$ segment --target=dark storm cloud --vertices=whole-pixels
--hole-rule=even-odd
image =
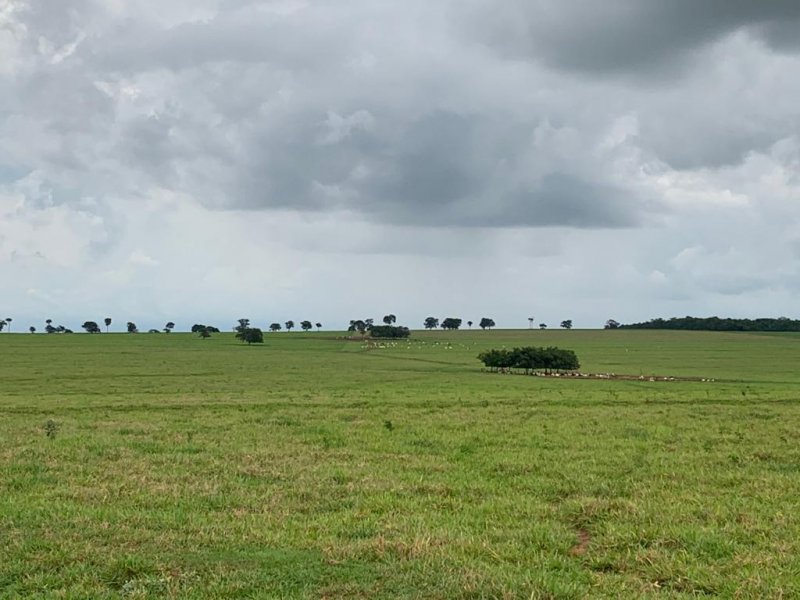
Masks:
[[[797,49],[800,26],[800,3],[795,0],[670,0],[661,2],[645,0],[572,1],[552,0],[518,1],[490,4],[474,2],[474,11],[468,12],[466,29],[470,38],[477,37],[507,55],[542,61],[558,68],[594,73],[630,73],[655,80],[677,70],[693,59],[696,52],[726,35],[743,29],[777,47]]]
[[[499,125],[482,116],[437,111],[413,121],[382,125],[380,116],[369,129],[354,127],[347,136],[333,143],[321,143],[325,135],[321,117],[310,116],[288,128],[285,124],[255,143],[249,154],[263,162],[246,166],[249,185],[239,193],[241,205],[248,208],[292,208],[302,210],[344,209],[365,215],[373,221],[419,226],[568,226],[586,228],[628,227],[636,225],[656,206],[589,175],[551,171],[535,177],[522,177],[525,151],[537,124],[525,123]]]

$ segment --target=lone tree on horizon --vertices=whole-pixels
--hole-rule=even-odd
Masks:
[[[111,326],[112,321],[113,320],[109,317],[107,317],[104,319],[104,323],[106,327],[108,334],[109,329],[110,324]]]
[[[431,330],[432,329],[436,329],[439,325],[439,321],[437,318],[433,317],[427,317],[424,321],[424,325],[425,329]]]
[[[547,329],[547,324],[545,323],[540,323],[539,326],[540,329],[543,330]]]
[[[250,319],[242,318],[238,320],[238,324],[234,329],[236,332],[235,338],[247,343],[249,345],[255,343],[263,343],[263,333],[261,329],[257,328],[250,328]]]
[[[534,321],[534,317],[530,317],[528,318],[529,324],[529,329],[532,329],[533,327]]]
[[[479,326],[484,330],[487,328],[491,329],[491,328],[495,326],[495,323],[493,319],[484,317],[480,320]]]
[[[275,332],[279,331],[283,328],[282,327],[280,323],[275,322],[271,324],[269,328],[271,332]]]
[[[5,321],[7,323],[8,329],[8,333],[12,332],[11,331],[11,323],[13,319],[9,317],[10,318],[6,318]]]
[[[460,328],[462,321],[460,318],[455,318],[449,317],[444,319],[441,323],[441,328],[448,330],[457,330]]]
[[[138,333],[138,329],[135,323],[133,322],[128,322],[127,325],[127,332],[130,333]]]
[[[34,334],[36,332],[36,328],[34,326],[30,326],[29,329],[30,333]]]
[[[393,314],[388,314],[383,317],[383,323],[387,325],[391,325],[395,323],[397,319],[395,315]]]
[[[101,330],[97,323],[93,321],[85,321],[82,326],[86,331],[88,333],[93,334],[97,333],[101,333]]]
[[[315,325],[318,331],[321,330],[322,324],[323,323],[317,322]]]
[[[568,320],[565,320],[560,323],[560,327],[561,327],[568,330],[572,328],[572,320],[570,319],[566,319]]]
[[[300,325],[302,330],[306,332],[312,329],[313,326],[311,322],[307,320],[303,320]]]
[[[175,326],[175,323],[170,321],[171,322],[167,322],[164,328],[164,332],[167,333],[171,333]]]

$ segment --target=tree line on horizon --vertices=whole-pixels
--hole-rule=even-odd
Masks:
[[[772,332],[800,332],[800,320],[792,319],[787,317],[747,319],[735,318],[706,317],[704,318],[688,316],[665,319],[658,318],[643,322],[628,324],[620,324],[612,320],[606,323],[606,329],[650,329],[673,330],[711,331],[749,331]]]
[[[710,317],[703,318],[688,316],[665,319],[657,318],[638,323],[624,324],[612,319],[606,321],[603,329],[649,329],[715,331],[800,332],[800,320],[791,319],[787,317],[750,319]],[[384,325],[376,325],[373,318],[351,320],[347,328],[349,332],[357,332],[363,335],[369,332],[375,337],[407,337],[410,331],[407,327],[395,326],[397,318],[394,314],[386,314],[382,320]],[[459,330],[463,323],[462,318],[448,317],[440,319],[429,315],[423,322],[424,329],[429,330],[440,328],[444,330]],[[220,333],[220,328],[203,324],[194,324],[190,331],[207,338],[213,333]],[[61,325],[54,325],[52,319],[46,319],[43,331],[48,334],[63,333],[73,333],[73,330]],[[285,331],[289,332],[297,326],[292,319],[283,323],[273,322],[267,328],[271,332]],[[102,328],[96,321],[86,320],[81,327],[88,333],[93,334],[102,333]],[[299,323],[301,329],[306,332],[315,328],[320,332],[323,323],[304,320]],[[482,317],[478,324],[482,330],[491,329],[496,326],[495,321],[488,317]],[[175,327],[175,323],[169,320],[162,329],[149,329],[148,333],[171,333]],[[0,319],[0,333],[5,329],[10,333],[13,318]],[[128,320],[125,330],[128,333],[140,333],[136,323]],[[560,322],[560,327],[567,330],[572,329],[573,322],[570,318]],[[107,333],[113,321],[107,316],[103,321]],[[30,326],[27,330],[31,333],[37,333],[36,326]],[[529,328],[533,328],[534,318],[528,317]],[[547,329],[547,323],[538,323],[541,330]],[[466,323],[470,329],[474,323],[469,319]],[[241,325],[241,319],[240,324],[233,328],[236,333]]]
[[[383,326],[375,325],[373,318],[350,320],[347,330],[364,334],[369,331],[375,337],[407,337],[410,331],[407,327],[395,325],[397,318],[395,314],[388,314],[383,317]],[[441,319],[430,316],[423,321],[423,327],[427,330],[441,328],[445,330],[459,330],[463,322],[462,318],[446,317]],[[49,334],[58,333],[73,333],[73,330],[61,325],[53,325],[53,319],[46,319],[44,332]],[[296,327],[294,320],[289,320],[283,323],[273,322],[267,327],[271,333],[285,330],[289,332]],[[193,333],[205,334],[220,333],[220,328],[204,324],[194,324],[189,331]],[[99,323],[88,319],[81,326],[87,333],[97,334],[103,331]],[[302,320],[300,324],[300,330],[309,331],[315,328],[319,331],[323,328],[320,322],[313,323],[309,320]],[[177,325],[172,321],[168,321],[162,329],[150,328],[147,333],[171,333]],[[497,325],[492,318],[483,317],[477,325],[483,330],[491,329]],[[125,331],[132,334],[139,333],[139,329],[135,322],[127,321]],[[0,332],[7,327],[10,333],[13,319],[0,319]],[[572,329],[572,320],[568,319],[561,322],[560,326],[565,329]],[[113,321],[109,316],[103,320],[107,334]],[[34,326],[29,326],[29,333],[36,333],[38,329]],[[539,323],[539,329],[547,329],[547,323]],[[532,329],[534,318],[528,317],[529,325]],[[474,323],[468,319],[467,326],[471,329]],[[241,318],[239,324],[233,328],[236,332],[241,325]]]

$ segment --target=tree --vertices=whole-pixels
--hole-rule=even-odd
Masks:
[[[4,320],[0,320],[0,332],[2,332],[3,328],[6,326],[6,322]]]
[[[424,322],[424,325],[425,329],[429,329],[429,330],[437,328],[439,325],[439,321],[437,318],[431,317],[427,317]]]
[[[45,332],[49,334],[57,332],[57,328],[52,326],[52,319],[47,319],[46,322]]]
[[[109,330],[109,328],[112,322],[112,320],[109,316],[104,319],[104,323],[107,329],[107,333]]]
[[[529,329],[533,329],[534,317],[529,317],[528,319],[529,325]]]
[[[234,338],[244,341],[244,337],[245,331],[249,328],[250,320],[245,318],[239,318],[238,321],[238,325],[233,328],[236,333]]]
[[[85,321],[82,326],[86,331],[88,333],[93,334],[97,333],[101,333],[101,330],[97,323],[93,321]]]
[[[279,331],[283,328],[282,327],[280,323],[272,323],[269,327],[270,331],[275,332]]]
[[[322,324],[323,323],[317,322],[315,325],[318,331],[321,330]]]
[[[13,319],[11,318],[6,318],[5,321],[7,324],[9,334],[11,331],[11,323]]]
[[[348,328],[348,332],[357,332],[364,336],[368,326],[367,322],[363,320],[358,319],[356,320],[351,320]]]
[[[311,322],[307,320],[303,320],[300,325],[302,330],[306,332],[312,329],[313,326]]]
[[[199,335],[202,339],[206,339],[211,337],[211,332],[210,332],[208,327],[202,326],[198,331]]]
[[[138,333],[138,329],[135,323],[131,322],[127,322],[127,332],[130,333]]]
[[[30,326],[29,329],[30,333],[34,334],[36,332],[36,328],[34,326]]]
[[[250,320],[245,318],[238,319],[238,324],[234,329],[235,333],[235,338],[247,343],[248,345],[254,343],[263,343],[263,333],[261,329],[257,328],[250,328]]]
[[[209,333],[220,333],[219,329],[213,326],[209,326],[202,324],[194,324],[191,329],[191,333],[200,333],[203,329],[207,329]]]
[[[491,328],[495,326],[495,323],[493,319],[484,317],[480,320],[479,326],[484,330],[487,328],[491,329]]]
[[[392,325],[396,322],[397,318],[394,314],[388,314],[383,317],[383,323],[387,325]]]
[[[619,328],[620,324],[620,323],[613,319],[609,319],[604,325],[604,329],[615,329]]]
[[[540,329],[543,330],[547,329],[547,324],[545,323],[540,323],[539,326]]]
[[[473,321],[469,320],[470,321],[467,321],[468,326],[471,330],[472,324],[473,326]]]
[[[449,330],[455,330],[459,329],[462,322],[461,318],[453,318],[449,317],[444,319],[441,323],[441,328]]]
[[[244,332],[242,339],[245,342],[249,345],[255,343],[263,343],[263,333],[261,329],[257,328],[247,328]]]
[[[170,321],[165,324],[164,331],[166,333],[171,333],[175,326],[175,323]]]
[[[295,325],[294,321],[290,320],[288,320],[285,324],[286,330],[290,332],[293,327],[294,329]]]
[[[565,320],[560,323],[560,327],[561,327],[568,330],[572,328],[572,321],[572,319]]]

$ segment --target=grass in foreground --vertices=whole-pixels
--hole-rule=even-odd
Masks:
[[[0,598],[473,598],[698,597],[786,598],[800,596],[800,450],[797,443],[800,423],[800,337],[680,332],[497,332],[415,333],[413,340],[373,350],[323,334],[273,334],[263,347],[241,346],[227,334],[204,341],[187,335],[0,336],[0,474]],[[716,383],[558,380],[482,373],[475,356],[482,348],[531,344],[574,348],[588,371],[715,377]]]

